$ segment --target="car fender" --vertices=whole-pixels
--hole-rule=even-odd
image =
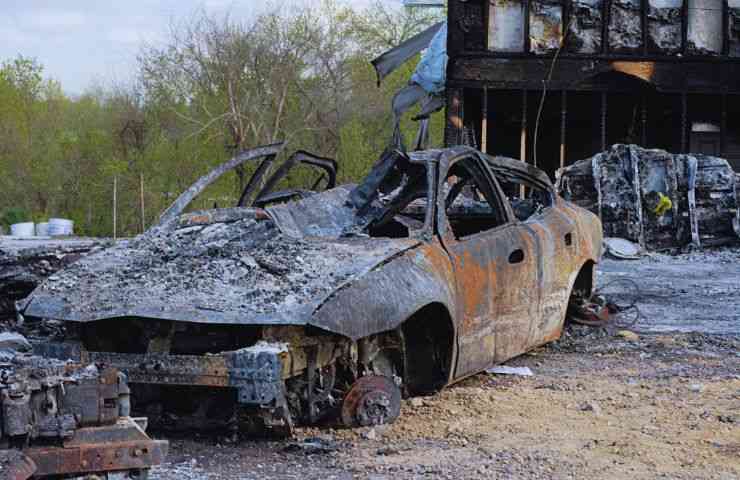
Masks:
[[[426,305],[437,303],[444,305],[453,320],[453,329],[457,332],[454,315],[455,284],[451,264],[448,257],[436,240],[419,246],[387,261],[361,277],[337,290],[316,309],[310,322],[314,326],[338,333],[355,340],[397,328],[406,320]]]

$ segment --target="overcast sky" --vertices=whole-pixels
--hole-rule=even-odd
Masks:
[[[36,58],[44,65],[46,75],[60,81],[64,90],[71,94],[79,94],[92,84],[107,85],[114,81],[126,81],[130,79],[135,67],[135,56],[142,42],[157,43],[162,41],[172,20],[182,19],[201,8],[210,13],[219,14],[229,11],[234,18],[247,18],[278,4],[292,3],[297,4],[309,2],[313,0],[209,0],[0,0],[0,60],[12,59],[19,54]],[[369,4],[371,0],[342,0],[352,5],[363,6]],[[400,4],[402,0],[382,0],[389,4]]]

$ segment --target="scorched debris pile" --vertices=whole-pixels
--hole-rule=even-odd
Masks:
[[[94,365],[86,366],[44,358],[15,350],[31,348],[26,340],[18,334],[4,333],[0,335],[0,404],[2,415],[0,423],[0,457],[2,461],[0,480],[19,480],[64,475],[68,478],[92,478],[85,475],[115,472],[122,478],[142,478],[148,468],[161,463],[167,450],[167,442],[151,440],[145,433],[145,421],[129,418],[130,393],[124,376],[114,369],[100,369]]]
[[[24,298],[45,279],[58,270],[72,263],[88,253],[104,245],[104,241],[83,239],[67,240],[14,240],[9,237],[5,237],[0,240],[0,321],[11,319],[15,317],[15,311],[14,302]]]
[[[605,236],[626,238],[650,250],[669,249],[686,245],[705,246],[737,241],[740,234],[740,193],[736,174],[725,159],[696,154],[671,154],[662,150],[650,150],[631,145],[620,144],[589,159],[580,161],[559,171],[558,189],[562,196],[595,213],[602,219]]]

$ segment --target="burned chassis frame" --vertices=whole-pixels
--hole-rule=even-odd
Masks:
[[[264,201],[274,195],[286,194],[282,192],[272,192],[273,188],[298,164],[304,164],[317,168],[323,172],[311,188],[316,189],[325,177],[327,181],[326,189],[334,188],[336,184],[337,170],[336,160],[320,157],[304,151],[298,151],[291,155],[266,182],[253,199],[249,201],[270,169],[276,158],[284,149],[286,143],[282,142],[243,151],[239,153],[227,162],[219,166],[200,178],[189,188],[180,195],[160,216],[159,225],[171,220],[183,213],[190,203],[210,185],[228,172],[241,167],[246,163],[263,159],[253,174],[239,198],[238,207],[252,206]]]
[[[290,355],[287,349],[254,347],[212,355],[122,354],[102,352],[90,352],[80,348],[77,344],[67,344],[69,355],[74,355],[75,351],[81,361],[99,364],[125,371],[130,383],[137,383],[176,386],[199,386],[236,389],[238,403],[245,405],[253,405],[275,410],[275,414],[282,418],[286,417],[287,411],[282,411],[286,404],[283,382],[290,373],[286,368],[290,363]]]
[[[78,364],[41,357],[22,351],[4,350],[0,382],[0,479],[24,480],[30,478],[91,475],[103,473],[113,473],[122,475],[139,474],[164,461],[169,442],[151,439],[146,433],[147,418],[130,418],[130,391],[124,376],[114,369]]]

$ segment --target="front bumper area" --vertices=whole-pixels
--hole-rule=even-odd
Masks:
[[[234,351],[208,355],[187,355],[141,354],[98,352],[87,352],[76,343],[56,344],[39,344],[34,347],[37,353],[47,356],[65,359],[71,358],[78,361],[116,368],[126,374],[130,383],[182,386],[229,387],[237,389],[238,402],[243,405],[269,407],[281,407],[285,405],[285,390],[283,373],[289,354],[286,344],[260,342],[254,346]]]

